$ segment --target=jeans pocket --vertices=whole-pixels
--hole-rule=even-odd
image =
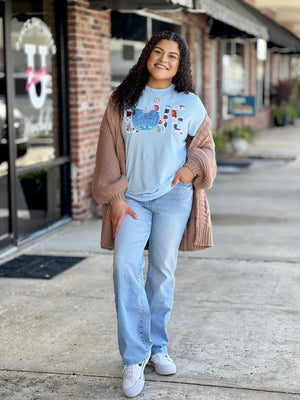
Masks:
[[[178,184],[182,185],[183,187],[192,188],[193,188],[193,183],[184,183],[180,181],[178,181]]]
[[[191,201],[193,194],[193,184],[191,183],[186,184],[179,181],[175,187],[174,195],[176,196],[177,200],[177,201],[184,202],[189,202],[190,199]]]

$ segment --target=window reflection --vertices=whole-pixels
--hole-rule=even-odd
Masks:
[[[16,199],[19,234],[22,236],[39,228],[50,222],[60,218],[64,213],[61,191],[62,187],[62,167],[54,165],[51,161],[61,156],[60,145],[58,106],[58,68],[57,61],[55,12],[54,8],[55,0],[46,0],[40,1],[28,0],[24,2],[12,0],[11,42],[13,62],[14,102],[16,149],[19,145],[18,140],[23,141],[23,149],[17,150],[16,167]]]
[[[15,90],[14,104],[22,124],[18,135],[26,144],[26,149],[16,161],[16,166],[21,167],[51,160],[60,155],[57,124],[57,89],[56,56],[54,14],[50,11],[53,7],[53,0],[38,2],[32,2],[30,13],[24,6],[20,7],[20,2],[13,2],[13,11],[11,39],[12,43],[13,63],[14,68],[13,75]]]
[[[243,95],[247,93],[246,84],[246,79],[245,56],[245,44],[233,41],[226,41],[224,44],[224,53],[222,59],[222,70],[223,77],[222,77],[224,97],[223,95],[223,118],[226,119],[231,118],[231,114],[228,114],[228,95]]]

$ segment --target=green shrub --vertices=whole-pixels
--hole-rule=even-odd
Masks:
[[[243,124],[241,125],[237,125],[232,127],[228,127],[224,129],[224,133],[228,138],[228,140],[231,140],[235,138],[242,138],[248,141],[248,142],[252,141],[253,137],[254,137],[254,133],[253,129],[249,126]]]
[[[288,105],[283,105],[272,109],[272,117],[273,115],[275,121],[275,125],[279,126],[283,126],[289,123],[293,123],[294,120],[298,117],[298,113],[294,106],[291,104],[292,105],[286,104]]]
[[[225,136],[224,131],[220,130],[218,131],[213,131],[213,138],[215,143],[216,151],[221,154],[225,152],[226,148],[227,141],[227,137]]]

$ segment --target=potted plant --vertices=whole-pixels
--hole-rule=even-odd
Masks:
[[[288,105],[287,110],[288,121],[290,124],[294,124],[295,119],[298,117],[298,114],[293,104],[289,104],[291,105]]]
[[[287,110],[287,106],[279,106],[277,107],[272,109],[271,113],[274,118],[274,122],[275,126],[285,126],[287,123],[287,117],[288,115]]]
[[[300,118],[300,76],[299,76],[295,78],[293,82],[294,83],[293,88],[292,99],[291,103],[293,107],[295,114],[297,115],[296,118]]]
[[[295,80],[287,80],[279,81],[277,85],[273,85],[271,89],[271,102],[273,106],[272,109],[272,115],[274,118],[274,122],[275,126],[284,126],[289,123],[294,123],[295,117],[296,119],[298,115],[297,110],[297,101],[299,97],[299,83],[296,78]]]
[[[293,124],[298,115],[296,108],[291,104],[286,104],[272,109],[272,115],[274,118],[274,122],[276,126],[284,126],[288,124]]]
[[[229,142],[230,141],[233,153],[235,153],[239,155],[241,155],[245,153],[248,147],[248,143],[251,142],[254,136],[254,132],[252,128],[244,124],[240,125],[238,125],[231,127],[229,127],[225,128],[224,133],[228,138]]]

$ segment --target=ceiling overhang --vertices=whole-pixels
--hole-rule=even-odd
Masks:
[[[256,0],[252,3],[254,7],[267,16],[272,15],[271,18],[281,25],[282,25],[290,31],[292,31],[300,40],[300,4],[299,0]]]
[[[265,15],[261,13],[256,9],[245,3],[245,7],[249,9],[256,17],[268,30],[269,34],[268,47],[275,52],[287,54],[300,54],[300,39],[290,31],[285,28],[274,21]]]
[[[132,0],[89,0],[89,8],[94,9],[103,10],[107,9],[116,10],[128,10],[151,9],[160,10],[175,9],[183,7],[186,8],[193,8],[193,0]]]

